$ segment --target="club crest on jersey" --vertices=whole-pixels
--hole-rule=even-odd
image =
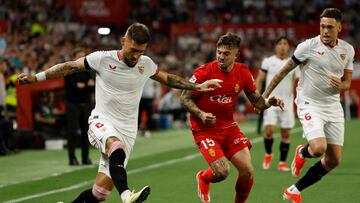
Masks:
[[[215,157],[216,156],[216,152],[215,149],[211,148],[210,149],[209,147],[208,152],[211,157]]]
[[[138,66],[138,70],[140,74],[143,74],[144,72],[144,66]]]
[[[346,56],[346,54],[340,54],[340,58],[343,60],[345,60]]]
[[[236,84],[234,88],[235,92],[238,93],[240,89],[240,85],[238,84]]]
[[[196,78],[193,74],[192,76],[189,80],[189,82],[195,83],[197,79]]]

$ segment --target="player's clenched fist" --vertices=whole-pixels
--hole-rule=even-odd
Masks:
[[[201,112],[200,118],[205,125],[208,124],[212,124],[216,122],[216,115],[215,117],[212,113],[208,113],[204,112],[202,114]]]

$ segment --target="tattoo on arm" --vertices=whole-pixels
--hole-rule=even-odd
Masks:
[[[64,77],[67,75],[74,74],[72,73],[80,72],[85,70],[84,65],[81,66],[79,63],[81,62],[77,60],[78,61],[70,61],[62,63],[57,64],[45,71],[46,73],[46,78],[48,79],[55,78],[59,78]]]
[[[297,66],[297,65],[293,59],[289,59],[285,65],[283,67],[274,77],[266,89],[263,94],[264,99],[265,98],[269,97],[269,96],[273,90],[287,74]]]
[[[258,91],[256,91],[252,92],[247,94],[246,93],[247,97],[253,105],[256,108],[260,110],[263,110],[268,108],[268,106],[266,106],[264,97],[260,95]]]
[[[200,116],[202,112],[194,102],[192,96],[191,91],[189,90],[183,90],[182,94],[181,95],[180,100],[185,109],[191,113],[199,117],[201,117]]]
[[[196,83],[193,83],[186,80],[176,75],[172,74],[168,74],[167,79],[167,80],[166,84],[172,87],[180,89],[195,90],[196,88]]]

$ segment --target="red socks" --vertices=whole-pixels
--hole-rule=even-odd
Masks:
[[[252,176],[251,179],[247,180],[248,179],[243,179],[243,178],[239,176],[236,183],[236,188],[235,186],[236,192],[235,203],[244,203],[247,199],[248,197],[254,182],[254,180]]]

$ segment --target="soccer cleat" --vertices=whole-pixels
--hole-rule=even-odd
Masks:
[[[198,197],[201,199],[202,203],[210,203],[210,183],[205,183],[202,179],[201,175],[202,171],[200,171],[196,174],[197,186]]]
[[[293,203],[302,203],[301,196],[301,194],[295,194],[288,191],[288,188],[286,188],[283,193],[283,198],[284,200],[288,200]]]
[[[124,202],[125,203],[141,203],[146,200],[148,196],[150,193],[150,187],[148,186],[146,186],[143,188],[138,192],[134,192],[134,191],[128,196]]]
[[[263,163],[262,165],[264,170],[268,170],[270,167],[271,162],[272,158],[272,154],[265,154],[264,161],[263,159]]]
[[[292,175],[295,177],[299,177],[301,175],[301,171],[306,161],[306,159],[302,158],[300,154],[300,150],[305,146],[302,145],[298,145],[296,149],[294,158],[292,162],[291,167]]]
[[[278,170],[281,171],[286,172],[290,171],[290,169],[287,164],[286,162],[279,162],[278,165]]]

